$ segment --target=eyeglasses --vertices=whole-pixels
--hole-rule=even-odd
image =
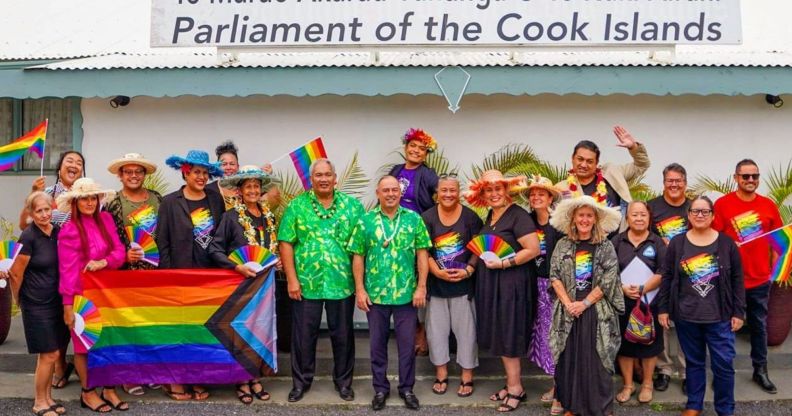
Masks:
[[[145,174],[145,170],[141,169],[129,170],[131,169],[122,169],[122,173],[127,176],[142,176]]]
[[[711,209],[691,209],[690,208],[689,213],[694,216],[702,216],[706,217],[712,214],[713,210]]]
[[[750,179],[751,180],[758,180],[760,176],[759,172],[755,174],[737,174],[737,176],[746,181]]]
[[[450,172],[452,173],[444,173],[438,176],[439,179],[458,179],[458,174],[454,172]]]
[[[681,184],[686,182],[686,180],[684,179],[667,179],[663,181],[665,182],[665,183],[673,185],[674,184]]]

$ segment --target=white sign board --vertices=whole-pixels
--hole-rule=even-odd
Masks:
[[[410,0],[152,0],[151,46],[274,47],[297,46],[474,46],[557,45],[561,46],[675,44],[741,44],[740,0]]]

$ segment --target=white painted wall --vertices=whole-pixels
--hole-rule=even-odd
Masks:
[[[764,97],[690,96],[677,97],[635,96],[543,96],[466,95],[457,114],[449,113],[441,96],[403,96],[384,97],[349,96],[224,98],[220,97],[136,98],[126,107],[112,110],[106,99],[85,99],[82,103],[84,137],[83,150],[87,160],[88,173],[104,185],[116,188],[119,182],[104,169],[108,161],[127,152],[136,151],[161,164],[172,153],[184,154],[191,148],[211,150],[223,139],[233,139],[242,150],[241,163],[259,163],[270,160],[319,135],[323,135],[329,156],[343,168],[357,148],[364,169],[371,177],[388,158],[388,153],[400,146],[400,137],[408,127],[421,127],[433,134],[451,160],[467,171],[471,163],[509,143],[529,143],[541,157],[560,163],[568,161],[573,145],[584,137],[598,142],[603,150],[603,161],[628,162],[627,151],[616,147],[611,126],[621,123],[647,145],[653,165],[647,176],[649,182],[660,188],[662,166],[675,161],[685,165],[692,176],[699,173],[725,178],[732,170],[735,162],[744,157],[754,158],[766,172],[771,165],[786,164],[792,157],[792,107],[774,109],[764,102]],[[0,176],[0,215],[14,219],[33,178]],[[181,184],[180,175],[175,171],[165,168],[173,188]],[[288,158],[276,164],[275,169],[292,169]]]

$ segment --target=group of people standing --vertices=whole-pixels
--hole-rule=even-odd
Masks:
[[[646,148],[621,126],[613,129],[619,145],[629,150],[633,161],[625,165],[601,164],[598,145],[585,139],[574,146],[568,179],[556,184],[543,176],[509,177],[490,169],[468,183],[465,193],[455,173],[437,174],[424,162],[438,144],[426,131],[411,129],[403,137],[405,161],[376,182],[377,206],[367,212],[358,200],[337,190],[335,164],[319,158],[310,166],[311,189],[289,202],[278,225],[271,206],[278,201],[277,180],[270,175],[270,167],[239,166],[236,148],[227,142],[216,149],[217,163],[201,150],[169,158],[165,164],[180,171],[185,185],[165,197],[143,186],[144,178],[158,167],[136,152],[110,162],[108,170],[119,177],[123,189],[116,193],[83,176],[85,161],[77,151],[62,155],[55,186],[44,189],[43,177],[37,180],[20,216],[22,251],[8,274],[22,310],[29,352],[39,354],[33,412],[41,416],[63,414],[66,408],[52,399],[50,389],[63,387],[74,367],[64,361],[74,295],[81,294],[80,271],[150,268],[139,249],[130,248],[122,227],[135,225],[154,235],[160,251],[160,268],[227,268],[254,279],[254,271],[228,261],[227,254],[244,245],[260,245],[278,254],[291,302],[291,338],[292,403],[301,400],[314,383],[317,341],[324,312],[334,356],[333,381],[340,398],[353,401],[354,346],[353,313],[357,306],[368,318],[374,411],[384,409],[390,394],[387,347],[392,319],[398,354],[398,394],[409,410],[421,407],[414,391],[416,350],[421,350],[421,334],[426,333],[429,359],[437,370],[431,392],[445,395],[449,387],[449,363],[454,350],[461,373],[457,396],[472,396],[479,349],[502,358],[505,386],[490,396],[500,412],[511,412],[528,399],[521,378],[521,359],[526,357],[553,378],[553,387],[539,398],[551,404],[552,415],[612,415],[615,402],[626,403],[637,390],[639,403],[651,402],[654,390],[666,390],[676,366],[688,398],[683,416],[700,414],[706,389],[705,356],[710,351],[717,414],[734,415],[734,333],[747,321],[750,329],[755,383],[770,393],[777,391],[767,373],[766,321],[770,271],[774,258],[766,242],[736,245],[783,224],[773,202],[756,193],[760,175],[756,162],[748,159],[738,162],[734,175],[738,189],[713,203],[706,197],[687,198],[687,171],[674,162],[663,170],[663,194],[648,202],[632,200],[628,183],[645,172],[650,164]],[[75,366],[83,385],[81,404],[98,412],[129,408],[109,385],[99,393],[87,387],[86,352],[75,343]],[[480,234],[497,235],[515,254],[504,259],[479,258],[464,247]],[[655,336],[647,343],[626,338],[632,311],[643,307],[652,312]],[[259,380],[238,380],[237,397],[246,404],[270,398]],[[203,386],[170,385],[161,387],[175,400],[204,400],[210,395]],[[682,352],[678,365],[673,364],[669,333],[674,325]],[[625,382],[616,394],[612,378],[618,367]],[[124,385],[129,394],[143,394],[145,386]],[[645,268],[638,283],[630,273]]]

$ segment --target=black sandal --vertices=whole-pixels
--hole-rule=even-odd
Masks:
[[[508,394],[508,390],[506,385],[504,385],[503,388],[496,392],[492,394],[489,398],[490,401],[502,401],[504,400],[506,396],[501,396],[500,393],[502,392],[506,392],[504,393]]]
[[[108,413],[113,410],[112,406],[106,402],[99,396],[102,403],[97,406],[93,408],[88,405],[83,398],[82,394],[80,396],[80,403],[82,408],[86,408],[94,412],[101,413]],[[86,393],[92,392],[96,390],[96,388],[86,389],[82,387],[82,393]]]
[[[49,407],[51,409],[57,413],[58,415],[62,415],[66,413],[66,409],[64,405],[59,403],[56,403]]]
[[[460,387],[471,387],[471,389],[468,393],[460,393],[458,390],[457,395],[459,397],[464,398],[468,397],[472,395],[474,391],[472,388],[474,386],[474,382],[472,380],[467,382],[461,381],[460,383]]]
[[[435,384],[440,384],[441,386],[445,383],[445,388],[441,390],[440,389],[436,389],[435,390],[434,385],[432,387],[432,392],[435,394],[439,395],[443,395],[447,392],[449,379],[446,377],[445,379],[441,380],[436,378],[433,384]]]
[[[520,395],[514,395],[508,392],[505,397],[503,402],[498,406],[496,410],[502,413],[511,412],[517,409],[522,402],[524,401],[523,397],[527,396],[524,390]],[[509,400],[517,400],[517,405],[513,406],[509,404]]]
[[[32,409],[33,414],[37,416],[45,416],[49,413],[53,413],[58,414],[52,407],[48,407],[48,408],[39,409],[39,410]]]
[[[102,391],[100,398],[106,402],[116,410],[119,411],[129,411],[129,404],[119,398],[118,402],[114,404],[104,396],[104,392],[108,390],[115,390],[115,386],[105,386]]]
[[[53,373],[53,382],[51,383],[51,387],[57,389],[62,389],[68,385],[70,376],[74,372],[75,368],[73,363],[68,363],[64,372],[61,376],[56,379]]]
[[[250,388],[251,392],[258,400],[265,401],[269,400],[271,396],[268,392],[264,390],[263,386],[259,380],[254,380],[249,383]],[[260,388],[257,391],[256,386]]]
[[[246,405],[250,405],[253,401],[253,393],[245,391],[241,389],[246,386],[250,388],[249,384],[236,384],[236,391],[237,397],[239,401]]]

